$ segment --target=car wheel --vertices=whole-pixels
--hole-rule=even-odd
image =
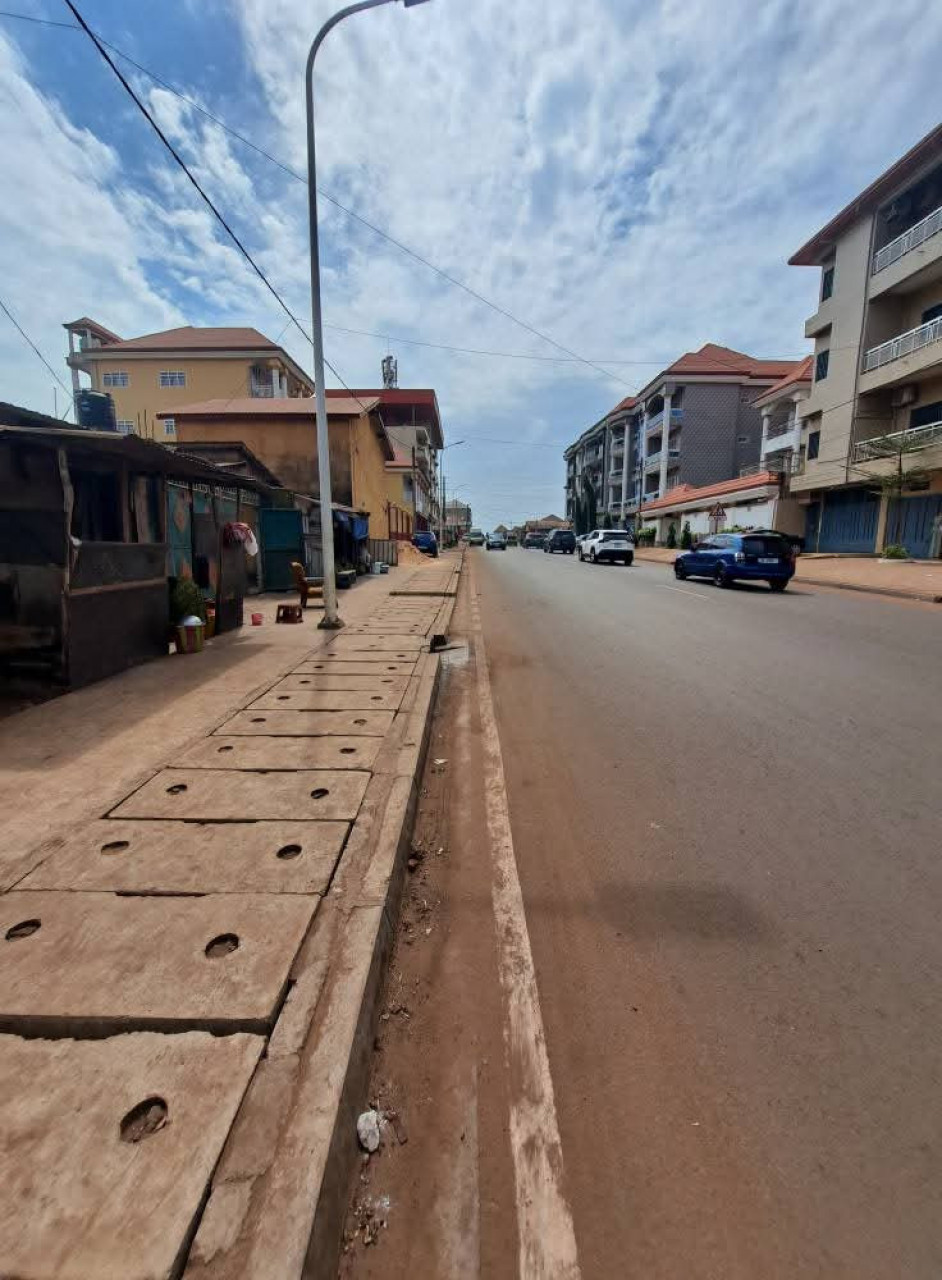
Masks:
[[[769,582],[769,586],[772,591],[778,593],[784,592],[788,585],[788,580],[773,580]]]
[[[726,588],[731,585],[731,581],[725,569],[722,565],[718,565],[715,570],[713,576],[713,580],[716,586],[722,588]]]
[[[580,548],[578,552],[578,559],[580,563],[583,562],[584,557],[581,548]]]
[[[683,581],[687,579],[687,571],[681,562],[675,562],[674,569],[676,579]]]
[[[633,563],[633,554],[629,553],[626,557],[624,562],[626,567],[630,567]]]

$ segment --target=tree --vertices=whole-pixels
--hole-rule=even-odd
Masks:
[[[607,530],[613,529],[613,522],[610,513],[606,512],[602,519],[601,527]]]
[[[674,522],[671,522],[668,529],[666,544],[668,548],[675,549],[677,545],[677,539],[676,526]]]
[[[680,544],[682,549],[691,549],[693,541],[689,520],[684,522],[681,535],[681,540]]]
[[[875,437],[864,442],[867,459],[865,463],[854,464],[854,468],[872,480],[876,486],[874,492],[889,503],[889,516],[884,543],[897,547],[901,544],[904,516],[902,499],[906,491],[926,488],[930,480],[929,472],[923,467],[908,465],[907,459],[925,449],[928,442],[924,436],[898,432]],[[892,464],[889,470],[879,467],[888,461]]]

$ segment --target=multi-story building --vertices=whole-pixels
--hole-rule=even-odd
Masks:
[[[87,375],[89,389],[111,394],[119,431],[165,441],[176,440],[175,407],[212,399],[294,398],[314,395],[313,382],[284,349],[253,328],[187,326],[125,340],[90,318],[84,317],[64,325],[69,335],[68,364],[72,372],[73,394],[77,396],[83,387],[80,375]]]
[[[459,539],[467,534],[472,526],[472,510],[469,504],[454,500],[446,501],[444,512],[444,527],[449,538]]]
[[[763,360],[714,344],[706,344],[699,351],[686,353],[650,380],[637,396],[627,398],[565,451],[567,470],[567,515],[574,518],[590,487],[598,516],[634,517],[642,505],[654,501],[679,484],[700,487],[758,471],[762,449],[763,417],[755,402],[758,395],[795,373],[801,362],[793,360]]]
[[[854,199],[792,256],[790,264],[816,267],[820,273],[817,309],[805,324],[805,335],[814,340],[814,383],[801,408],[805,468],[792,479],[792,491],[803,495],[807,503],[806,543],[811,549],[871,553],[883,548],[889,528],[914,556],[938,556],[942,518],[942,129],[940,125]],[[923,472],[916,491],[889,494],[873,481],[903,463],[904,470],[919,468]]]

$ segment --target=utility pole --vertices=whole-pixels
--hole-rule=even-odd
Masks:
[[[413,518],[413,526],[412,530],[413,536],[417,533],[417,487],[416,464],[416,451],[414,443],[411,450],[412,476],[412,496]]]

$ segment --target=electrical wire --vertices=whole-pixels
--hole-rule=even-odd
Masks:
[[[0,299],[0,308],[4,313],[18,332],[42,363],[50,374],[67,395],[70,406],[73,402],[73,394],[36,345],[22,327],[2,299]]]

